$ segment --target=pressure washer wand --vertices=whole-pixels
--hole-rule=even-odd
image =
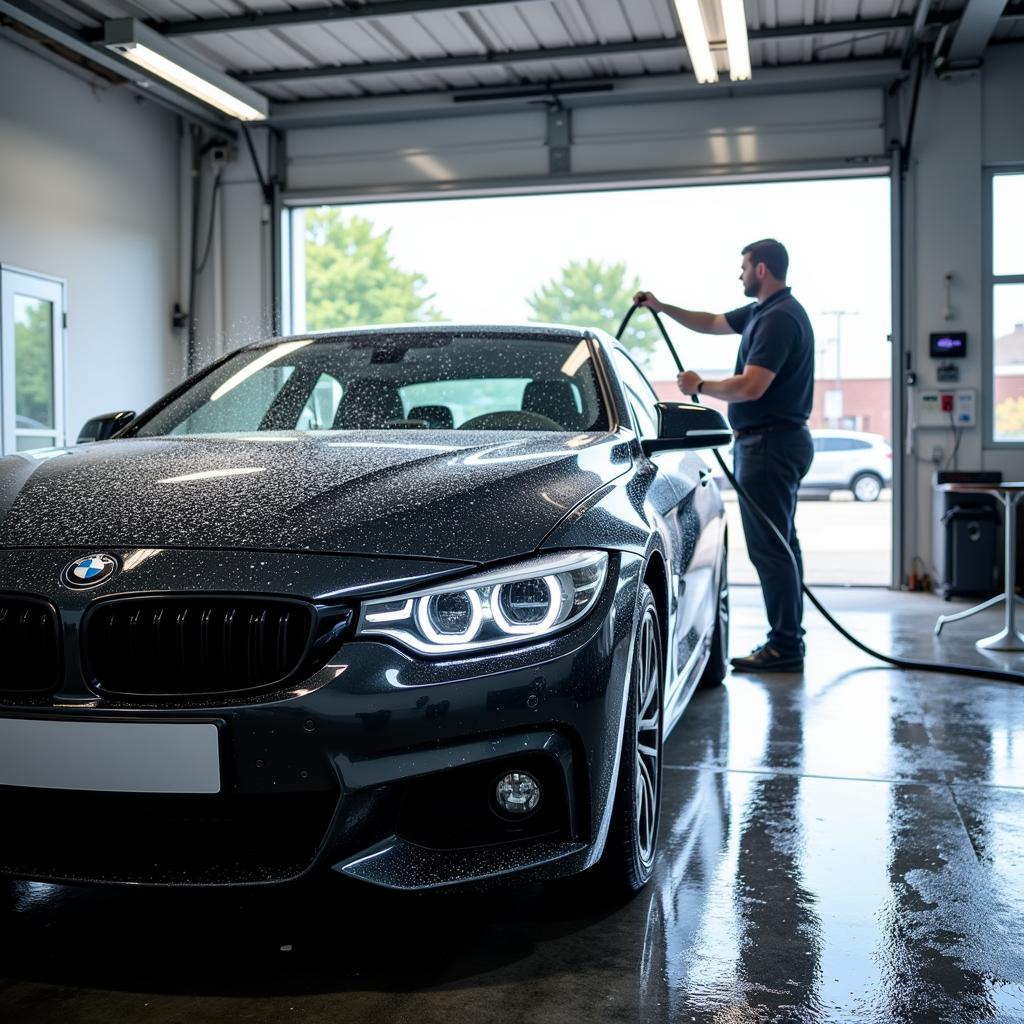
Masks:
[[[802,592],[823,617],[848,641],[868,656],[894,667],[906,670],[954,674],[1024,685],[1024,673],[967,665],[935,663],[898,658],[874,650],[853,635],[834,618],[804,582],[799,563],[787,540],[772,520],[751,498],[749,494],[736,478],[716,448],[713,453],[730,484],[747,506],[769,529],[786,551]],[[667,332],[657,311],[650,309],[651,313],[680,373],[685,371],[678,353]],[[640,306],[635,302],[625,316],[615,337],[620,340],[633,314]],[[692,395],[693,403],[699,403],[699,396]]]

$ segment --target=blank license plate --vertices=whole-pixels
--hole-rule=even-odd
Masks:
[[[0,786],[133,793],[213,794],[221,791],[218,729],[214,723],[177,723],[62,721],[0,718]]]

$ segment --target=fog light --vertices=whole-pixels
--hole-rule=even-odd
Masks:
[[[538,806],[541,794],[540,785],[534,777],[524,772],[512,772],[501,778],[496,787],[496,799],[498,807],[509,815],[520,816],[530,813]]]

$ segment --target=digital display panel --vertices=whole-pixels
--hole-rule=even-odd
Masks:
[[[943,359],[956,358],[963,358],[966,354],[966,332],[938,332],[930,334],[930,357]]]

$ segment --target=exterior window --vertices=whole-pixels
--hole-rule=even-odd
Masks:
[[[64,354],[64,289],[61,281],[0,267],[0,454],[64,445]]]
[[[1024,173],[994,175],[992,179],[992,202],[991,305],[993,388],[993,441],[1024,443]]]

